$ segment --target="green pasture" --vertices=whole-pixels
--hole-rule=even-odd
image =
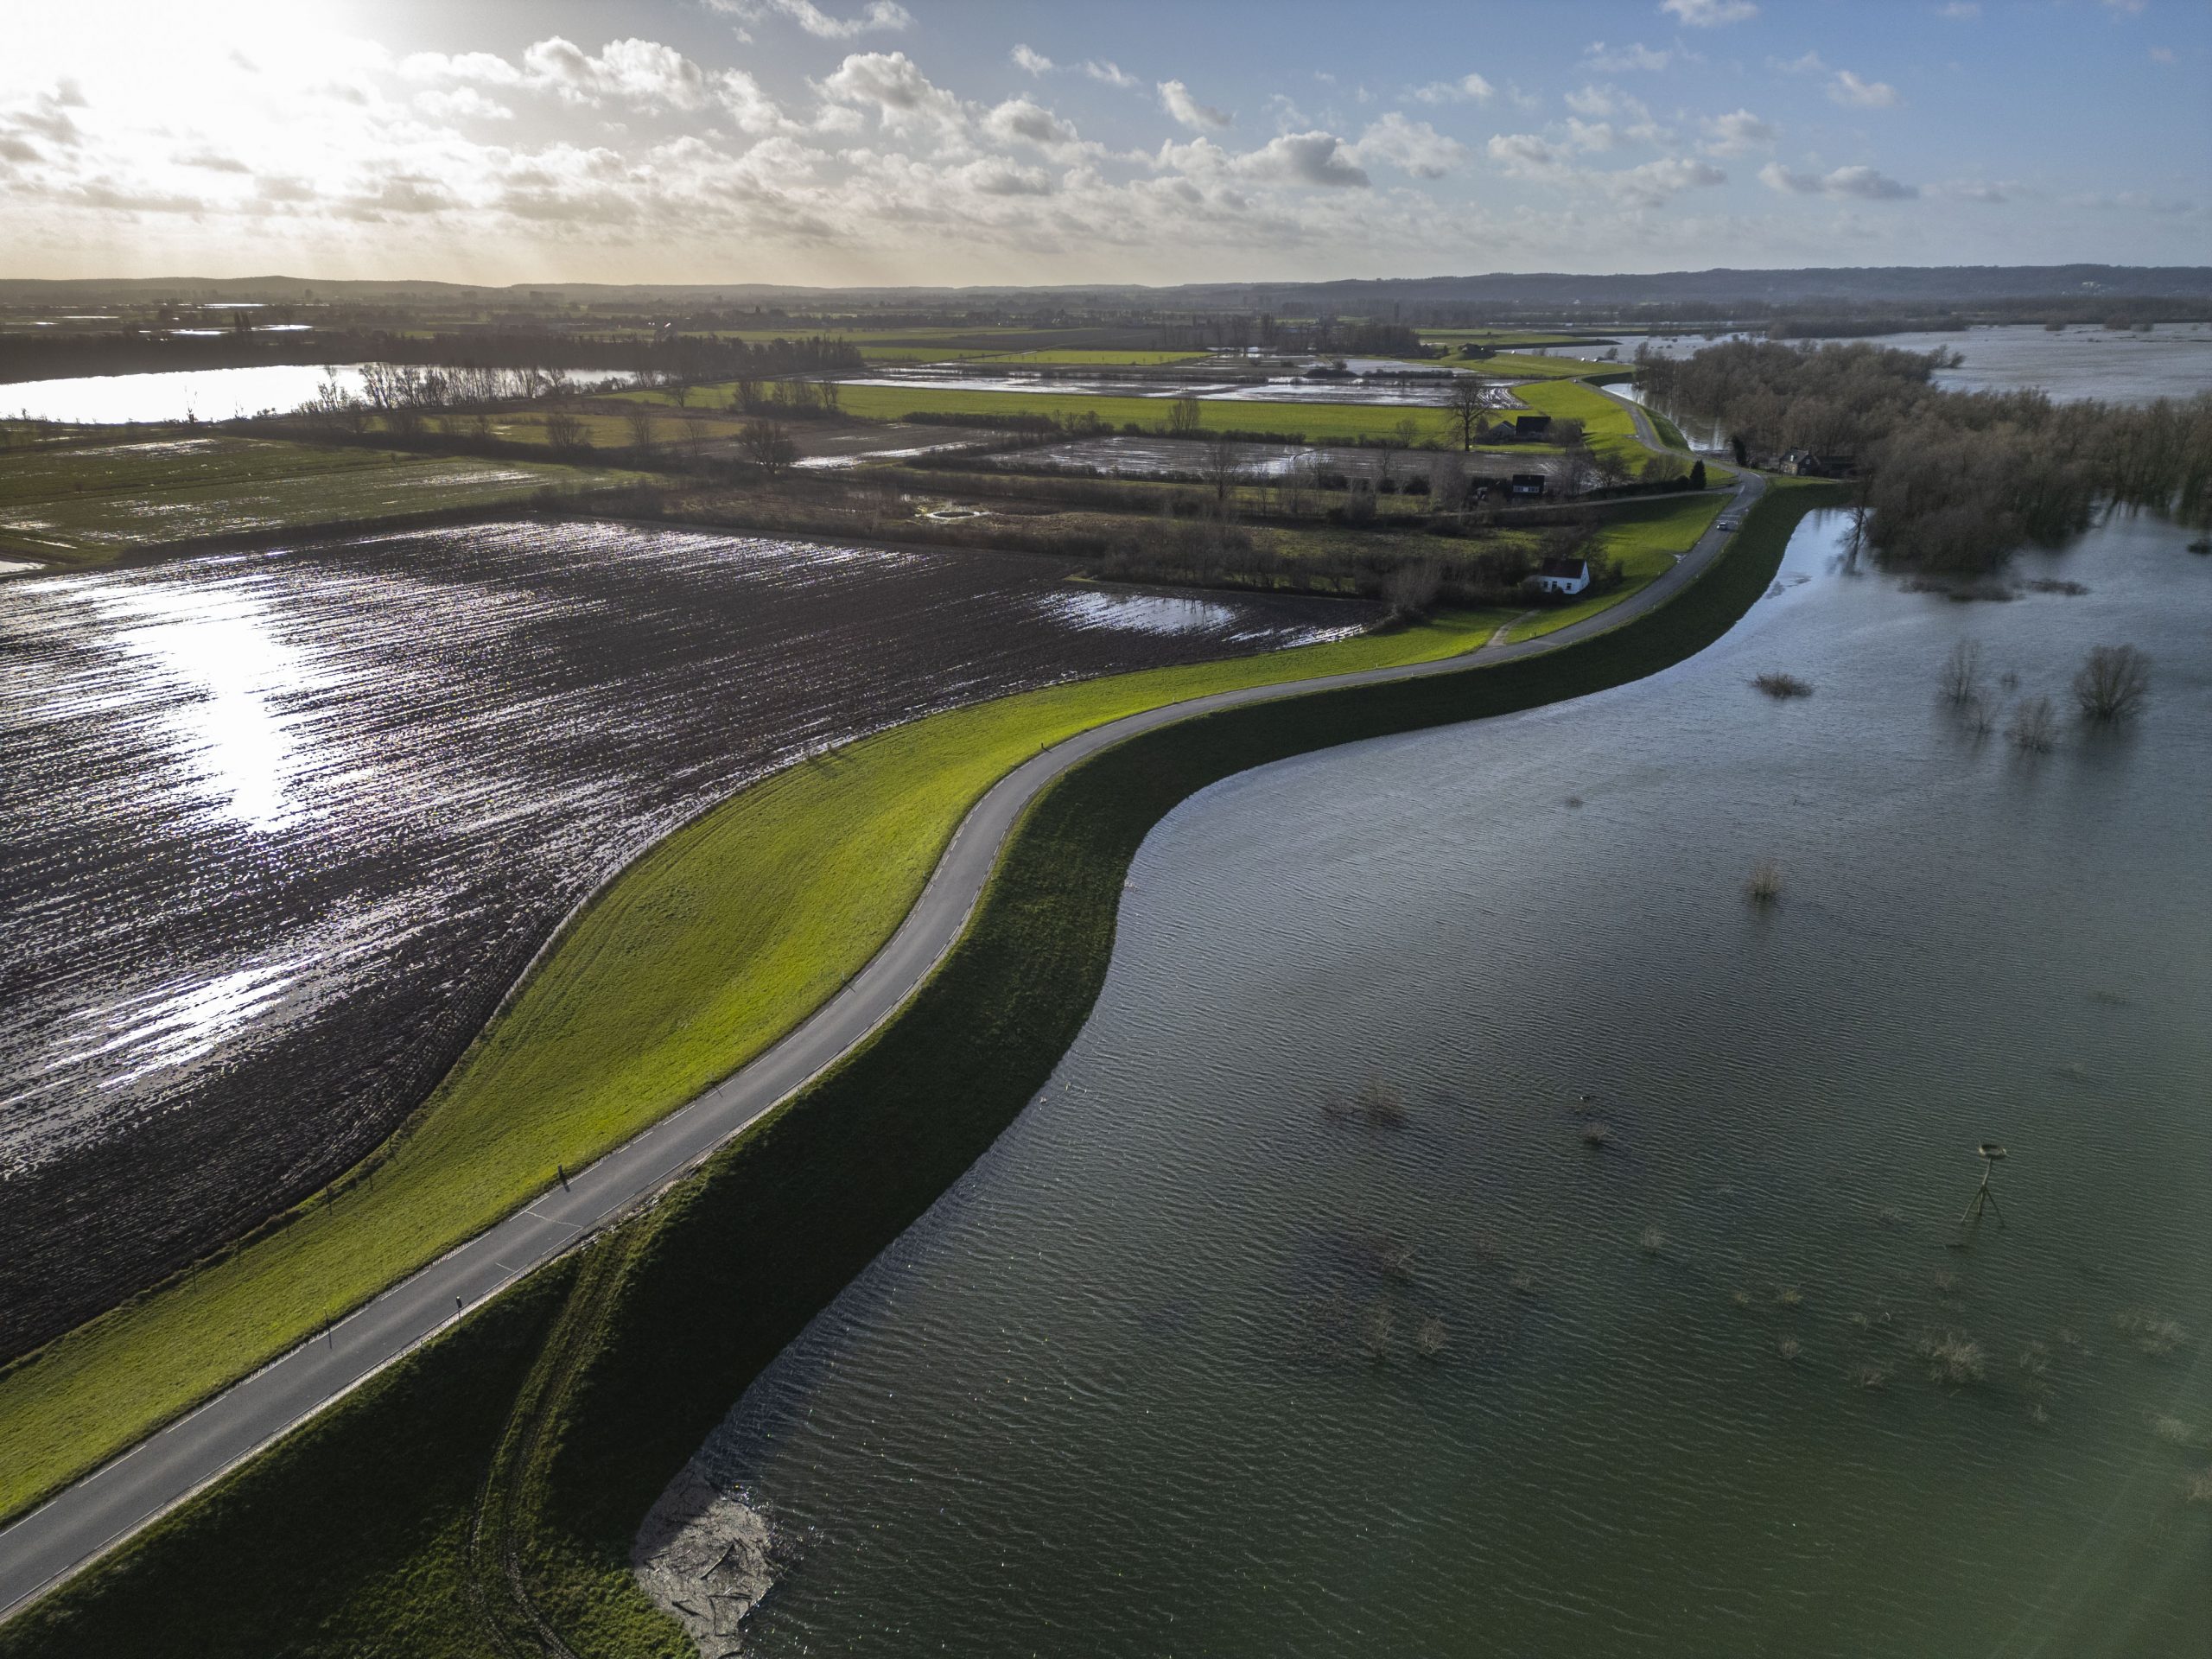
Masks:
[[[1716,492],[1620,503],[1608,508],[1587,551],[1593,556],[1610,556],[1618,566],[1622,581],[1614,589],[1556,608],[1540,611],[1515,622],[1506,636],[1510,643],[1548,634],[1621,601],[1672,568],[1680,555],[1688,553],[1733,498]]]

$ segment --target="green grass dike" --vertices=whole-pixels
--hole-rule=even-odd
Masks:
[[[899,1014],[823,1077],[727,1145],[658,1205],[520,1285],[1,1629],[0,1659],[89,1654],[314,1654],[688,1656],[690,1641],[635,1586],[629,1550],[645,1511],[757,1374],[869,1262],[947,1189],[1043,1086],[1087,1017],[1109,959],[1128,861],[1160,817],[1200,788],[1251,766],[1337,744],[1498,715],[1586,694],[1659,671],[1718,639],[1765,590],[1802,512],[1836,499],[1826,486],[1772,486],[1721,558],[1669,601],[1598,637],[1533,657],[1386,684],[1324,690],[1195,717],[1133,738],[1077,766],[1044,791],[1018,824],[960,941]],[[1012,705],[1045,702],[1063,733],[1104,701],[1139,708],[1138,675],[959,712],[984,730],[1007,720],[1020,732],[988,761],[925,733],[945,715],[854,746],[849,761],[782,774],[785,805],[770,785],[747,793],[650,854],[580,925],[476,1060],[557,1088],[564,1063],[689,1089],[720,1037],[761,1018],[756,983],[824,985],[817,957],[857,921],[807,912],[841,881],[911,894],[964,804],[1015,755],[1048,741],[1041,711],[1014,718]],[[828,853],[792,843],[801,793],[858,774],[890,838],[858,835]],[[741,989],[704,966],[708,935],[721,924],[758,930],[749,949],[784,965]],[[1465,642],[1448,630],[1412,637],[1440,656]],[[1205,677],[1267,660],[1174,671],[1201,690]],[[778,956],[777,930],[797,925],[804,938]]]

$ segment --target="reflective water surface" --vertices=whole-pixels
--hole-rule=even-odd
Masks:
[[[2017,567],[2011,603],[1956,604],[1843,562],[1835,524],[1801,531],[1775,592],[1717,647],[1649,681],[1522,715],[1319,753],[1226,780],[1171,814],[1137,855],[1103,995],[1051,1084],[982,1161],[820,1318],[736,1407],[696,1467],[773,1529],[743,1649],[762,1654],[1675,1655],[2202,1656],[2212,1615],[2212,870],[2202,821],[2212,769],[2212,567],[2169,524],[2125,519]],[[2026,755],[2004,740],[2009,709],[2064,686],[2088,645],[2119,640],[2153,654],[2156,700],[2132,729],[2107,734],[2066,717],[2054,753]],[[1938,665],[1967,637],[1988,652],[1991,732],[1938,698]],[[1995,1217],[1962,1230],[1984,1140],[2005,1143]],[[1812,682],[1810,698],[1774,702],[1749,683],[1770,669]],[[1782,869],[1779,903],[1751,903],[1745,877],[1765,859]],[[2025,588],[2037,576],[2085,583],[2077,597]]]
[[[353,1162],[412,1108],[566,908],[676,823],[753,777],[829,744],[931,709],[1061,678],[1305,642],[1365,620],[1368,611],[1322,602],[1208,601],[1071,587],[1061,565],[1020,555],[902,554],[674,530],[512,523],[64,575],[12,576],[0,592],[0,1357],[84,1315]]]

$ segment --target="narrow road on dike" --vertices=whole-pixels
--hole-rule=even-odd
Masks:
[[[1568,645],[1652,609],[1690,582],[1713,560],[1728,537],[1715,523],[1691,551],[1645,588],[1615,606],[1543,637],[1429,662],[1217,693],[1126,716],[1043,750],[995,784],[964,818],[914,906],[891,939],[846,986],[783,1039],[680,1109],[308,1341],[239,1382],[0,1531],[0,1618],[52,1587],[451,1324],[471,1308],[681,1178],[721,1144],[818,1076],[893,1015],[956,942],[1011,830],[1032,799],[1070,767],[1139,733],[1224,708],[1328,690],[1467,671]],[[1765,490],[1764,478],[1742,474],[1728,517],[1748,509]]]

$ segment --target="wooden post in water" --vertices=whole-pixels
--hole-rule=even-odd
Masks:
[[[1994,1162],[2006,1158],[2006,1150],[2001,1144],[1985,1142],[1978,1144],[1977,1152],[1984,1165],[1982,1178],[1975,1193],[1961,1219],[1961,1227],[1965,1228],[1979,1221],[1985,1207],[1995,1211],[2001,1229],[2006,1224],[1990,1185]]]

